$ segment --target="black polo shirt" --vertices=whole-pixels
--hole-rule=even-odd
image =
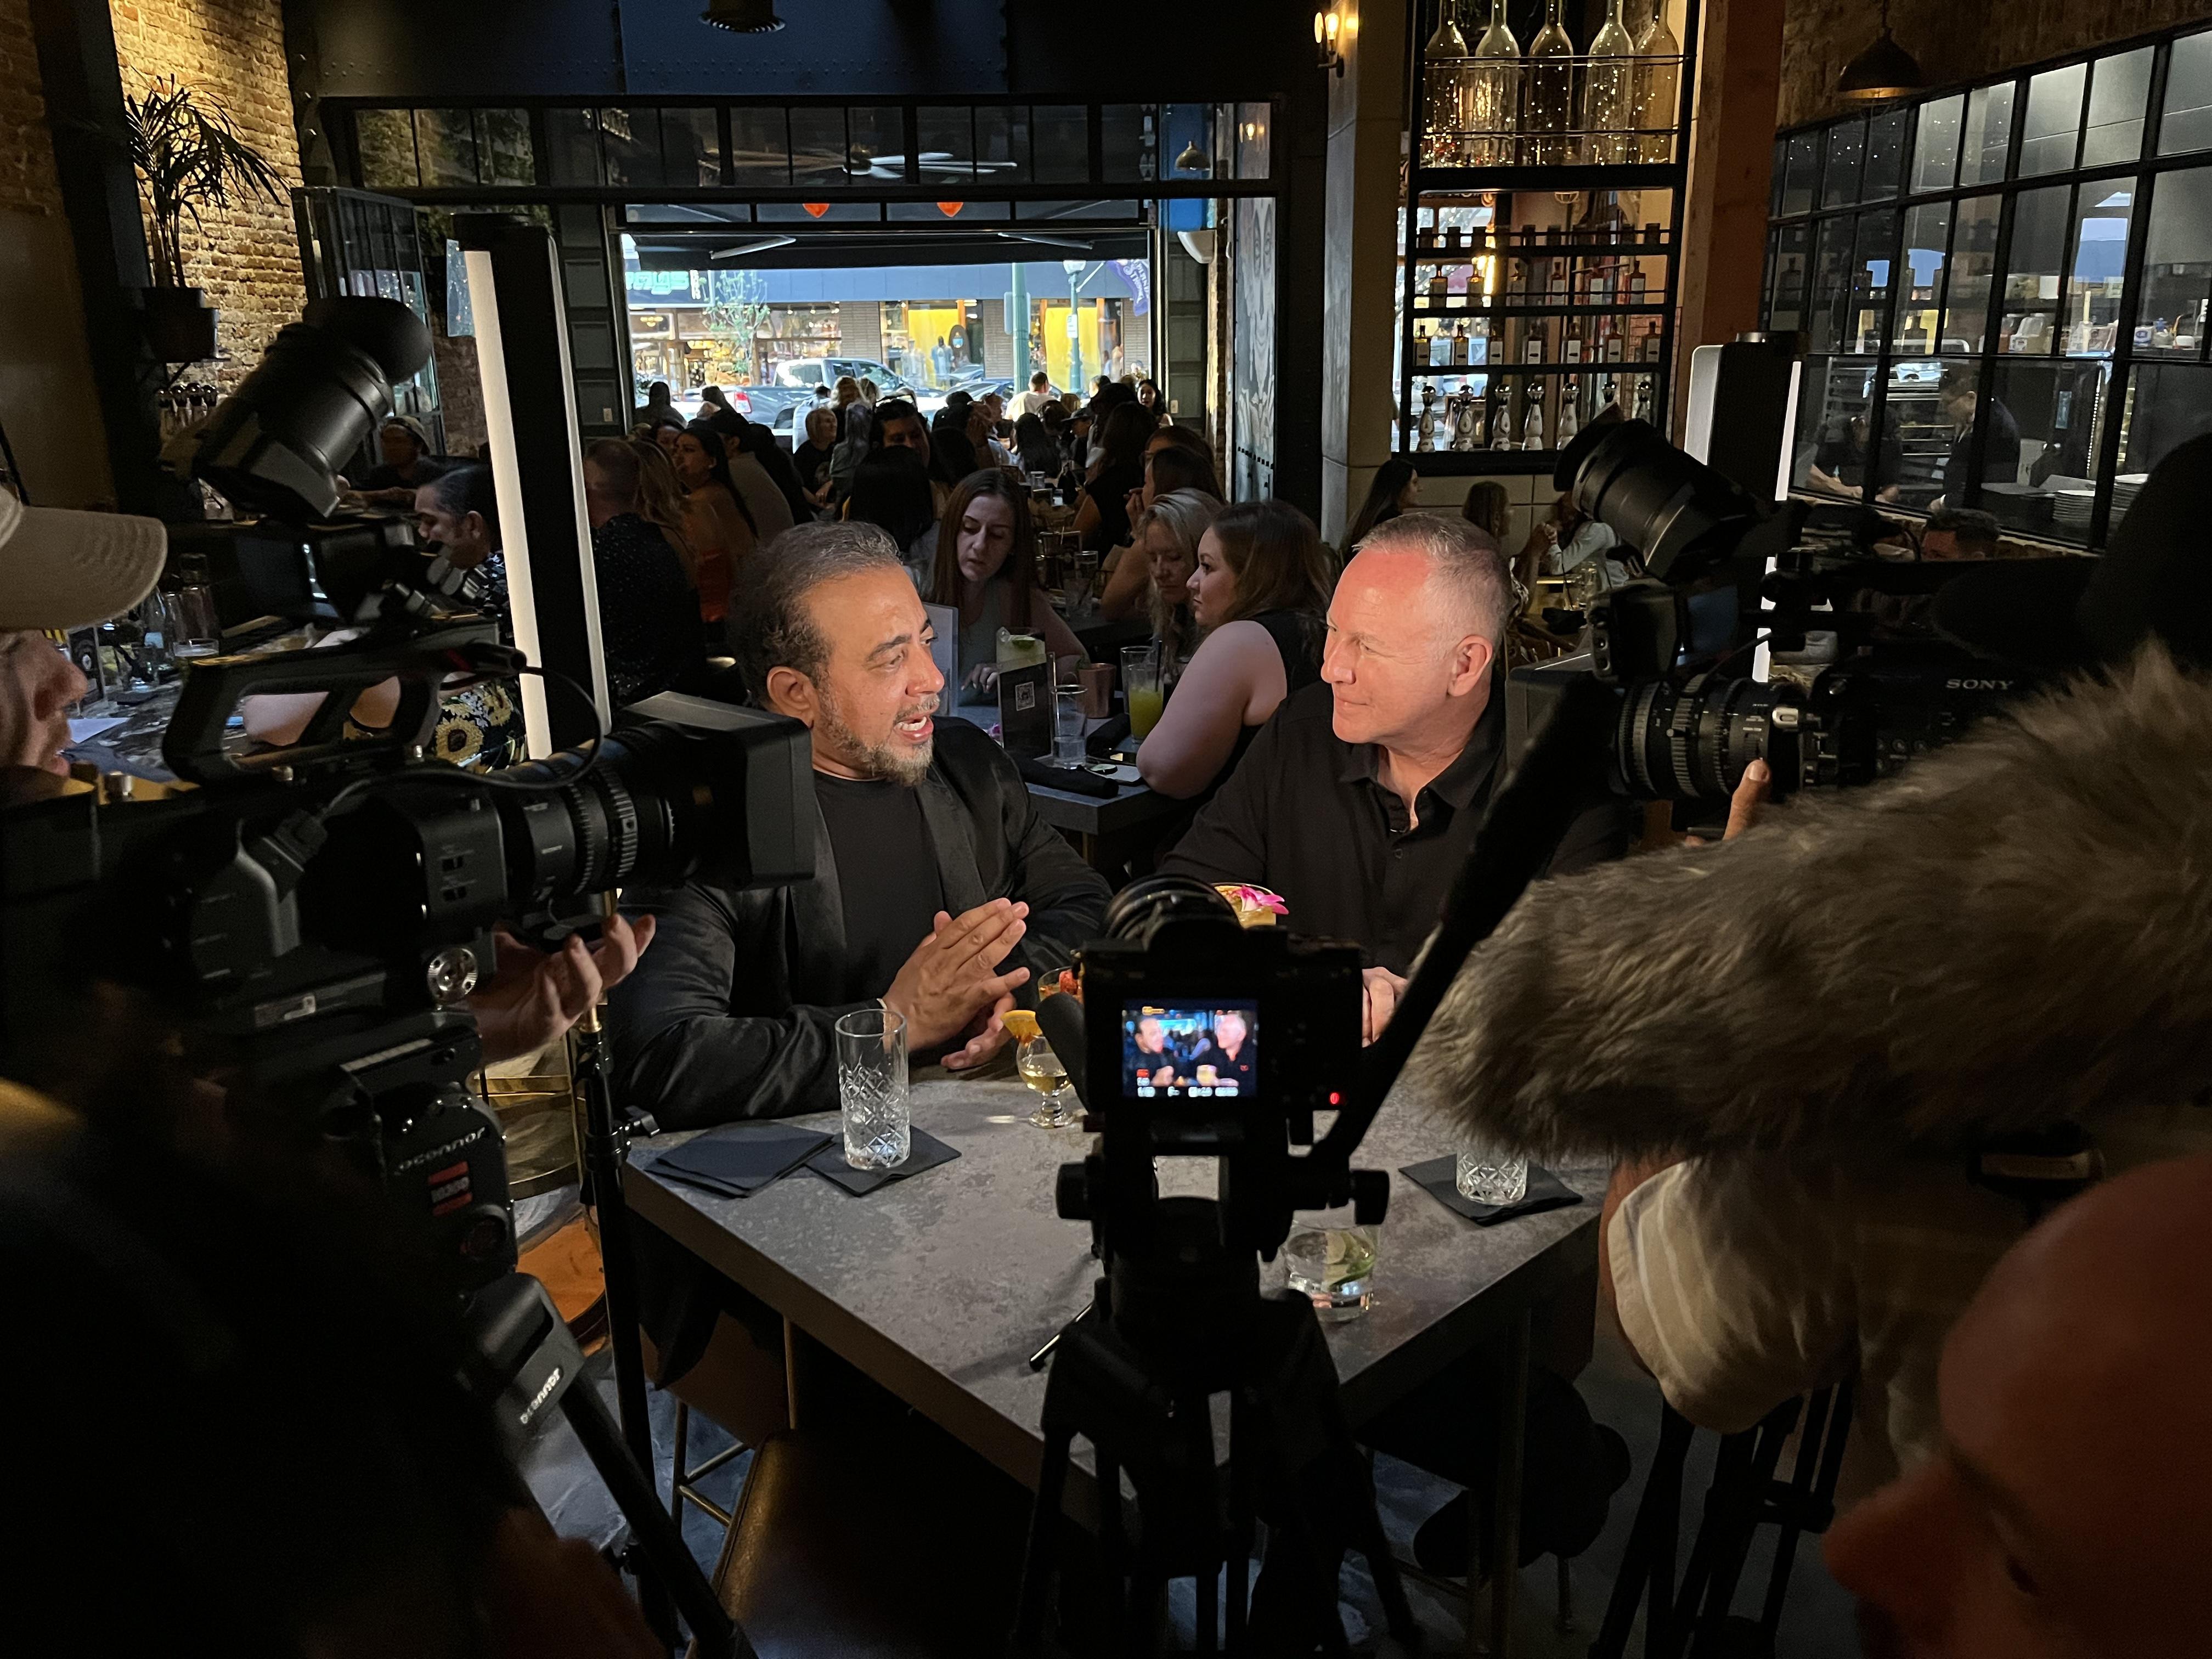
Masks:
[[[1461,756],[1417,795],[1418,823],[1410,825],[1403,801],[1379,779],[1380,752],[1375,745],[1346,744],[1333,733],[1333,690],[1324,681],[1290,696],[1255,738],[1243,762],[1159,867],[1211,882],[1250,883],[1270,888],[1285,899],[1291,929],[1358,941],[1378,964],[1404,975],[1437,921],[1446,896],[1471,848],[1498,769],[1505,726],[1502,682],[1494,681],[1489,702]],[[1552,874],[1565,874],[1623,854],[1629,841],[1627,803],[1610,798],[1592,802],[1574,822],[1551,863]]]

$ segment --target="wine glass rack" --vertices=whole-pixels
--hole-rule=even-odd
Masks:
[[[1515,43],[1534,41],[1547,21],[1545,1],[1438,0],[1413,0],[1408,89],[1408,170],[1401,211],[1395,451],[1427,474],[1550,474],[1564,441],[1611,405],[1669,432],[1688,133],[1700,0],[1657,0],[1679,51],[1477,56],[1483,21],[1510,25]],[[1582,0],[1583,13],[1565,25],[1584,48],[1625,19],[1604,0]],[[1651,0],[1628,0],[1629,22],[1655,47]],[[1431,52],[1440,40],[1461,40],[1466,54]],[[1446,9],[1456,14],[1463,36],[1439,28]]]

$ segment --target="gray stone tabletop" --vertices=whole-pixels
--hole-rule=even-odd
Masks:
[[[645,1165],[689,1135],[666,1134],[635,1146],[624,1188],[636,1210],[698,1255],[1025,1483],[1033,1483],[1042,1449],[1040,1422],[1047,1376],[1029,1370],[1027,1358],[1090,1301],[1097,1271],[1086,1225],[1060,1220],[1052,1207],[1055,1170],[1088,1150],[1081,1130],[1040,1130],[1024,1121],[1036,1098],[1018,1082],[917,1082],[911,1093],[913,1122],[960,1150],[958,1159],[857,1197],[803,1169],[745,1200],[730,1200],[653,1178]],[[1450,1212],[1398,1171],[1455,1148],[1449,1129],[1388,1106],[1366,1137],[1354,1166],[1388,1170],[1393,1190],[1380,1243],[1373,1308],[1325,1329],[1355,1422],[1418,1386],[1593,1261],[1605,1169],[1594,1165],[1556,1171],[1585,1201],[1484,1228]],[[1163,1192],[1212,1193],[1211,1161],[1163,1159]],[[837,1119],[830,1114],[795,1121],[836,1134]],[[1261,1266],[1262,1285],[1282,1284],[1280,1261]]]

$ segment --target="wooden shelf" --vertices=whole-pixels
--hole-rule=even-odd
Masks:
[[[1680,161],[1660,163],[1520,165],[1480,167],[1419,167],[1412,173],[1412,188],[1416,196],[1436,194],[1462,195],[1527,191],[1565,192],[1603,190],[1681,189],[1686,171]]]
[[[1647,302],[1640,305],[1617,306],[1575,304],[1549,305],[1488,305],[1459,307],[1437,307],[1431,304],[1416,303],[1412,313],[1417,318],[1522,318],[1663,315],[1668,309],[1668,306]]]
[[[1660,373],[1663,366],[1658,360],[1627,360],[1611,362],[1512,363],[1500,362],[1462,365],[1410,365],[1405,371],[1409,376],[1422,378],[1485,375],[1502,377],[1553,374],[1622,374],[1650,375]]]
[[[1555,471],[1559,452],[1553,449],[1529,451],[1516,447],[1501,450],[1486,448],[1466,451],[1400,451],[1399,455],[1426,476],[1453,477],[1552,475]]]
[[[1467,264],[1480,258],[1537,259],[1554,258],[1673,257],[1676,250],[1671,240],[1652,242],[1639,239],[1614,242],[1523,242],[1515,238],[1492,245],[1449,249],[1417,245],[1413,258],[1415,264]]]

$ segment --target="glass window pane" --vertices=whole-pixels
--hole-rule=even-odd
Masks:
[[[1849,216],[1820,221],[1817,229],[1807,326],[1810,351],[1819,353],[1836,350],[1844,334],[1843,311],[1850,289],[1855,222]]]
[[[1968,97],[1962,137],[1959,184],[1962,186],[1998,182],[2003,179],[2012,126],[2015,83],[2009,82],[1976,89]]]
[[[471,111],[419,109],[415,112],[416,139],[424,187],[464,187],[477,185],[477,149]]]
[[[1800,331],[1805,325],[1803,312],[1812,228],[1804,222],[1782,226],[1778,233],[1770,325],[1778,332]]]
[[[2045,355],[2055,350],[2061,266],[2068,236],[2070,188],[2061,185],[2023,192],[2016,198],[2008,270],[2006,274],[2002,320],[1999,325],[1997,350],[2005,354]]]
[[[754,212],[757,222],[808,223],[851,222],[880,222],[883,216],[882,204],[871,202],[835,201],[811,204],[789,202],[757,204]],[[809,210],[811,207],[823,210],[818,213]]]
[[[1829,129],[1827,133],[1820,205],[1826,209],[1848,205],[1859,200],[1859,188],[1866,131],[1864,121],[1845,121]]]
[[[2083,95],[2087,82],[2087,65],[2077,64],[2038,74],[2030,79],[2018,176],[2027,177],[2072,169],[2075,163]]]
[[[1891,365],[1883,423],[1885,457],[1882,499],[1917,508],[1929,508],[1947,492],[1947,474],[1964,474],[1962,445],[1972,428],[1960,422],[1960,413],[1971,410],[1972,404],[1942,393],[1946,380],[1972,387],[1978,368],[1972,362],[1916,359]]]
[[[1870,460],[1868,421],[1877,364],[1866,358],[1813,358],[1807,361],[1802,379],[1791,487],[1817,494],[1858,496],[1866,482]]]
[[[2009,526],[2044,537],[2086,544],[2094,497],[2097,417],[2110,365],[2103,362],[2002,362],[1997,365],[1990,407],[1979,416],[1981,506]]]
[[[1782,216],[1789,144],[1787,140],[1778,138],[1774,143],[1771,164],[1770,217],[1778,217]]]
[[[1266,179],[1272,176],[1270,133],[1272,105],[1263,103],[1245,103],[1239,106],[1237,144],[1237,176],[1243,179]]]
[[[2166,156],[2212,147],[2212,30],[2175,40],[2171,49],[2158,152]]]
[[[599,111],[603,153],[609,184],[655,186],[663,183],[659,110],[649,106],[634,109],[605,108]]]
[[[1923,104],[1917,113],[1914,143],[1912,189],[1915,193],[1951,188],[1956,173],[1961,118],[1966,100],[1961,94]]]
[[[2149,216],[2142,287],[2134,349],[2138,355],[2200,356],[2206,332],[2208,288],[2212,286],[2212,167],[2167,173],[2156,179]]]
[[[1949,262],[1942,351],[1948,353],[1979,353],[1984,347],[1994,283],[1996,253],[2002,199],[1995,194],[1964,199],[1958,204]]]
[[[1869,201],[1887,199],[1897,194],[1900,185],[1909,112],[1900,109],[1872,118],[1869,122],[1861,199]]]
[[[2069,356],[2110,355],[2116,342],[2124,273],[2134,179],[2127,179],[2083,186],[2077,195],[2073,256],[2064,300],[2067,320],[2061,347]]]
[[[527,186],[536,183],[530,127],[526,112],[511,109],[487,109],[476,112],[478,154],[483,184],[497,185]]]
[[[1787,216],[1809,212],[1813,207],[1820,161],[1820,135],[1816,131],[1798,133],[1790,139],[1786,175],[1780,212]]]
[[[1102,166],[1106,181],[1152,180],[1156,176],[1154,147],[1155,106],[1123,104],[1103,106],[1101,111]]]
[[[2180,444],[2212,430],[2212,369],[2195,365],[2145,363],[2133,369],[2115,489],[2112,522],[2118,524],[2122,510],[2148,473]]]
[[[906,177],[903,112],[896,108],[853,108],[847,111],[848,168],[855,182],[863,177],[900,182]]]
[[[923,180],[972,179],[975,147],[972,113],[969,108],[924,107],[918,112],[917,147]]]
[[[1029,177],[1028,110],[1023,106],[979,107],[975,111],[976,170],[979,175],[1006,182],[1026,181]]]
[[[666,109],[660,112],[665,183],[681,187],[714,187],[721,184],[720,139],[717,111],[711,108]]]
[[[2081,165],[2086,167],[2133,160],[2141,155],[2145,112],[2154,48],[2146,47],[2098,60],[2094,66]]]
[[[930,202],[895,202],[886,204],[884,210],[889,220],[932,222],[942,225],[952,220],[963,224],[981,221],[1006,221],[1011,218],[1010,204],[1004,202],[948,201],[943,204]],[[956,210],[949,215],[944,210],[951,206]]]
[[[1852,283],[1845,314],[1844,348],[1856,355],[1879,352],[1889,324],[1899,216],[1893,210],[1860,214],[1855,249]]]
[[[364,108],[356,113],[356,134],[362,185],[369,189],[413,189],[419,184],[413,128],[409,111]]]
[[[1210,127],[1212,106],[1199,104],[1172,104],[1164,106],[1160,162],[1162,178],[1189,179],[1208,177],[1212,145]]]
[[[792,167],[791,181],[794,184],[841,185],[848,183],[845,110],[837,107],[794,106],[789,110]]]
[[[550,181],[553,185],[597,186],[604,182],[599,167],[599,133],[595,112],[587,109],[560,108],[547,110],[544,114]]]
[[[1087,112],[1082,106],[1035,106],[1031,112],[1035,153],[1035,176],[1039,182],[1085,181],[1090,176]]]
[[[1952,207],[1947,201],[1917,206],[1905,214],[1898,279],[1899,291],[1893,349],[1899,355],[1932,356],[1938,351],[1943,276]]]
[[[734,106],[729,111],[731,141],[730,167],[731,183],[788,184],[790,177],[789,140],[786,123],[786,111],[780,107]]]

